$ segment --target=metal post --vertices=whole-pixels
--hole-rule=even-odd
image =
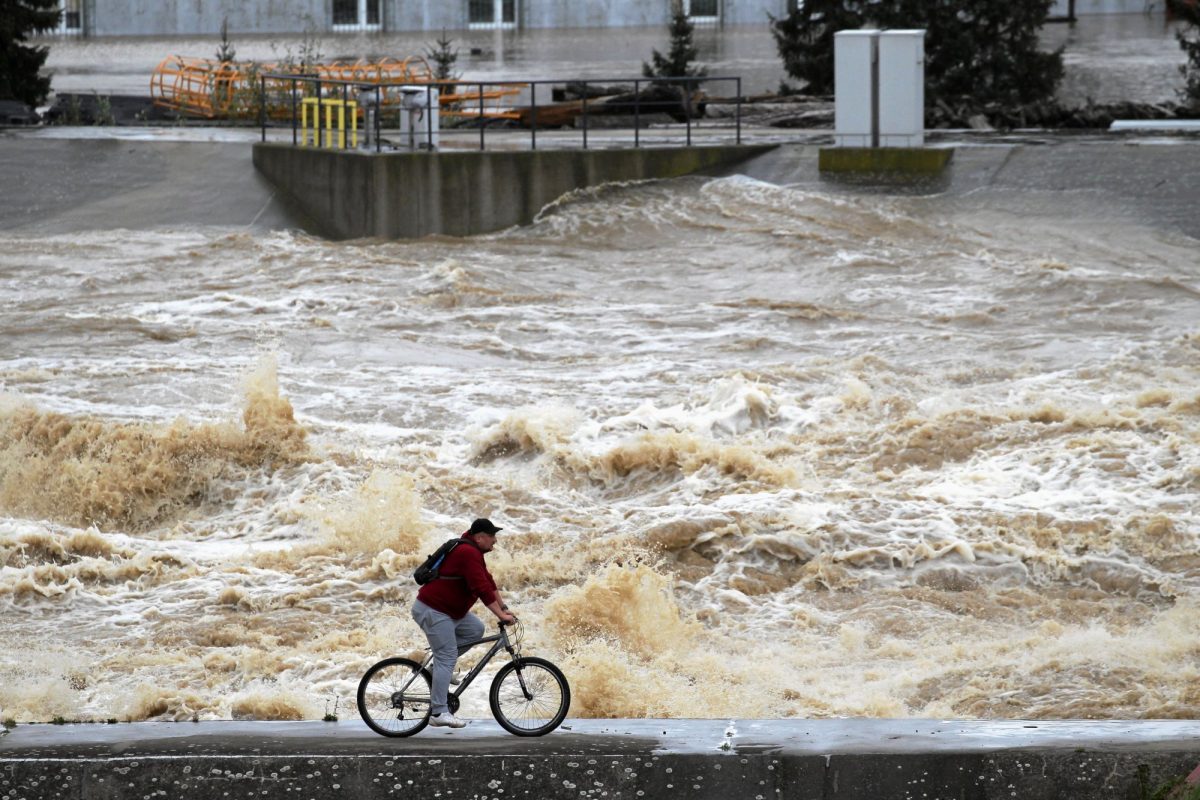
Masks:
[[[432,84],[426,84],[426,105],[425,114],[427,131],[426,148],[427,152],[433,152],[432,133],[432,116],[434,112],[432,105]],[[440,98],[439,101],[439,107],[438,111],[440,111]]]
[[[736,144],[741,145],[741,114],[742,100],[741,77],[736,77],[736,89],[737,95],[735,107],[735,116]]]
[[[684,94],[684,111],[686,119],[686,143],[689,148],[692,144],[691,129],[691,95],[688,84],[685,83],[680,89]]]
[[[588,149],[588,120],[587,113],[588,85],[585,79],[582,83],[583,90],[582,113],[582,121],[583,125],[582,132],[583,138],[582,145],[583,149]]]
[[[871,97],[871,148],[879,148],[880,142],[879,112],[880,108],[879,83],[879,40],[877,35],[871,38],[871,61],[870,65]]]
[[[640,101],[639,80],[635,79],[634,84],[635,106],[634,110],[635,122],[635,148],[640,147]]]
[[[531,149],[536,151],[537,110],[536,93],[538,81],[530,81],[531,101]]]
[[[485,148],[484,139],[485,122],[484,113],[484,90],[483,83],[480,83],[478,87],[479,93],[479,112],[480,134],[480,149],[482,152]]]
[[[293,146],[297,146],[297,80],[293,77],[290,81],[291,85],[291,112],[292,130],[292,142]]]
[[[380,140],[381,128],[381,118],[383,110],[381,88],[379,84],[375,84],[375,97],[374,130],[374,134],[377,153],[381,152],[381,144]]]
[[[266,112],[265,107],[266,103],[265,80],[265,76],[260,76],[260,112],[261,134],[261,141],[266,142]]]

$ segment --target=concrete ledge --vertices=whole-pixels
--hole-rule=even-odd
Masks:
[[[887,173],[932,176],[940,174],[953,157],[954,148],[867,148],[834,147],[819,149],[819,168],[822,173],[860,174]]]
[[[540,739],[511,737],[489,720],[477,720],[460,732],[427,731],[408,740],[376,737],[356,720],[337,723],[204,722],[19,727],[0,741],[0,797],[17,800],[66,797],[95,800],[135,797],[241,798],[436,797],[451,799],[567,798],[728,800],[732,798],[851,800],[874,798],[1070,800],[1142,800],[1185,778],[1200,762],[1200,723],[1189,721],[1024,722],[1010,721],[858,720],[569,720],[566,727]]]
[[[430,153],[341,151],[296,147],[289,144],[255,143],[252,157],[256,168],[317,228],[312,232],[335,239],[368,237],[413,238],[433,234],[472,235],[530,223],[540,210],[569,191],[610,182],[671,178],[725,167],[771,150],[776,145],[707,146],[605,150],[467,151]]]
[[[1110,125],[1110,131],[1148,131],[1193,132],[1200,133],[1200,119],[1183,120],[1177,119],[1175,120],[1114,120]]]

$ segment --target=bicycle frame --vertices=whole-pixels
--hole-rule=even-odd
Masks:
[[[505,625],[501,626],[498,633],[468,643],[461,647],[459,656],[479,644],[494,643],[487,653],[480,659],[472,670],[465,676],[454,690],[447,694],[457,700],[490,661],[503,649],[515,657],[515,648],[510,642]],[[433,661],[433,654],[431,651],[424,659],[421,665],[423,669],[429,670]],[[518,675],[519,682],[524,693],[528,696],[528,691],[524,685],[524,680],[522,676]],[[411,682],[416,676],[415,672],[400,690],[402,692],[406,690]]]

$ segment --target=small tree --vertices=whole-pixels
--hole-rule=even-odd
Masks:
[[[1200,6],[1181,0],[1168,0],[1168,9],[1185,24],[1176,34],[1179,45],[1186,55],[1186,64],[1180,65],[1179,70],[1186,84],[1180,91],[1181,99],[1195,107],[1200,107]]]
[[[58,0],[0,0],[0,99],[14,99],[34,108],[44,102],[50,90],[51,79],[38,74],[48,55],[48,46],[32,47],[25,44],[29,35],[48,31],[57,27],[61,15]]]
[[[453,47],[453,40],[448,37],[444,28],[441,37],[435,40],[436,46],[430,46],[426,48],[426,57],[434,63],[433,76],[436,80],[444,82],[455,81],[460,77],[460,73],[455,72],[454,66],[458,57],[458,50]],[[438,90],[445,94],[454,93],[456,86],[452,83],[439,83]]]
[[[212,94],[214,108],[219,116],[226,116],[230,114],[234,91],[232,86],[236,78],[236,69],[235,65],[236,51],[228,37],[228,30],[227,17],[223,17],[220,33],[221,38],[216,54],[216,58],[219,63],[219,67],[212,77]]]
[[[228,26],[227,17],[223,17],[220,33],[221,38],[216,55],[217,61],[223,64],[233,63],[236,59],[236,50],[228,36]]]
[[[673,5],[673,15],[669,26],[670,46],[665,58],[656,48],[652,52],[651,63],[643,63],[643,76],[648,77],[704,77],[707,73],[707,69],[700,65],[693,65],[698,53],[693,43],[694,26],[683,11],[681,6],[678,2]],[[680,81],[677,85],[696,87],[700,81]]]

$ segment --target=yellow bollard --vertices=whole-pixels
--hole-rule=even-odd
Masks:
[[[301,127],[300,146],[306,146],[308,137],[307,133],[308,129],[308,112],[311,107],[312,110],[312,120],[313,124],[312,137],[312,146],[317,147],[319,143],[320,119],[320,99],[312,97],[307,97],[302,99],[301,108]]]
[[[301,125],[300,146],[306,146],[308,142],[308,127],[309,109],[312,108],[312,147],[346,149],[346,117],[349,110],[350,124],[350,146],[355,149],[358,144],[357,117],[357,102],[353,100],[344,101],[332,98],[303,98],[301,106]],[[333,126],[335,108],[337,116],[337,138],[335,143]],[[324,112],[324,138],[322,143],[322,108]]]
[[[338,149],[345,149],[345,106],[343,101],[335,101],[338,115]]]

